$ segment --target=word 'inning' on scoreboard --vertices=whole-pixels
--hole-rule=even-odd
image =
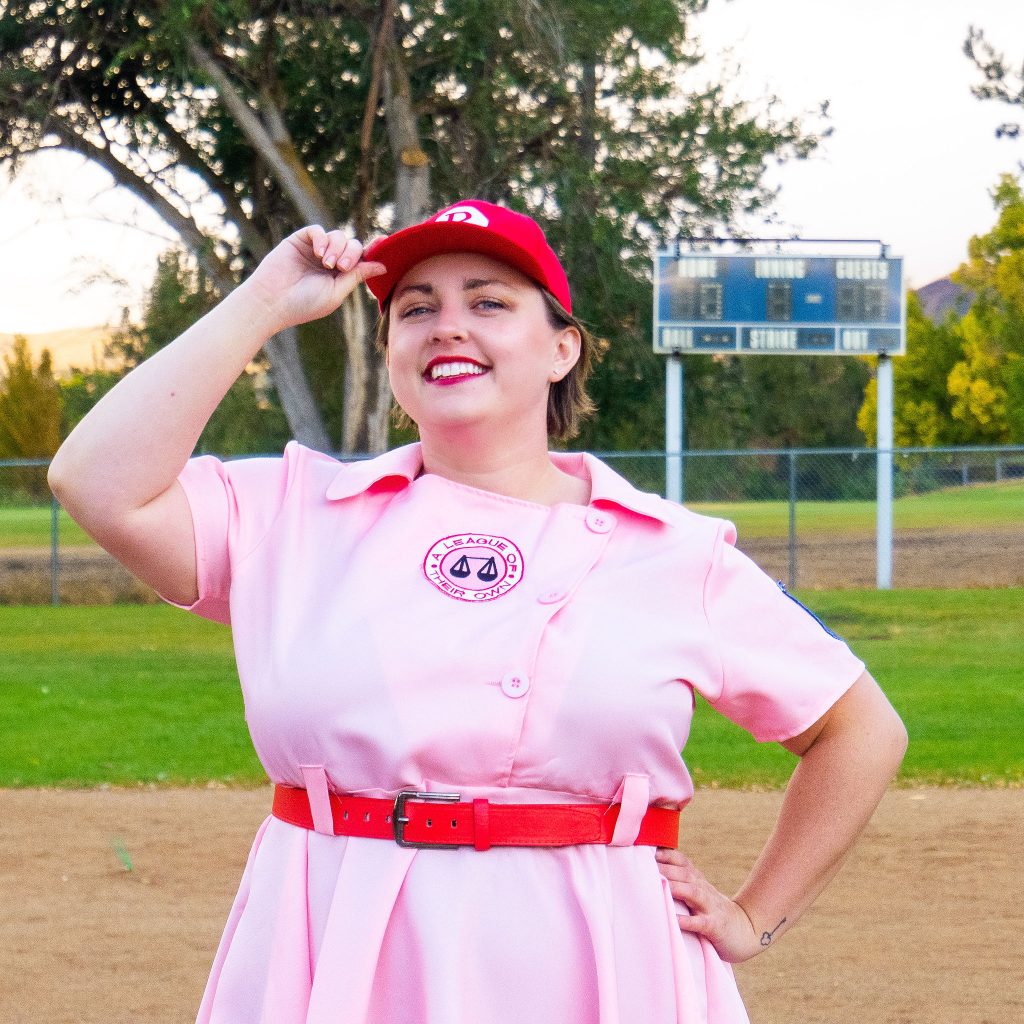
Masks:
[[[654,350],[661,354],[693,353],[772,354],[903,355],[905,346],[905,304],[901,257],[687,253],[673,249],[657,253],[654,262]]]

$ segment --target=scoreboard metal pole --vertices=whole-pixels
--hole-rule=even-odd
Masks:
[[[892,589],[893,544],[893,462],[894,416],[893,397],[894,391],[892,359],[885,353],[878,356],[877,375],[877,428],[876,432],[877,470],[876,587],[881,590]]]
[[[670,355],[666,361],[666,404],[665,408],[666,438],[666,496],[669,500],[681,503],[685,500],[684,468],[683,453],[685,449],[685,380],[683,360],[680,355]]]

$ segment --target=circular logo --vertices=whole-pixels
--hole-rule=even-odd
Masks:
[[[509,592],[522,578],[524,565],[521,551],[514,543],[505,537],[484,534],[466,533],[442,538],[429,549],[423,563],[423,569],[427,579],[441,592],[452,598],[473,603],[492,600]]]

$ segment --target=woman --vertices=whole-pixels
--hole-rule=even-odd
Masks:
[[[900,721],[859,659],[733,547],[733,528],[637,491],[596,458],[547,452],[548,437],[568,434],[588,405],[584,388],[591,341],[573,316],[565,273],[533,220],[471,199],[370,246],[314,226],[298,231],[274,250],[249,279],[185,334],[127,376],[77,427],[53,461],[49,481],[65,507],[91,535],[170,602],[231,625],[250,732],[275,789],[273,812],[257,835],[199,1012],[200,1022],[452,1024],[526,1022],[746,1022],[730,968],[779,940],[834,875],[898,767],[907,739]],[[281,459],[188,459],[203,427],[231,384],[274,331],[328,314],[363,281],[382,307],[381,340],[396,400],[418,426],[421,441],[370,461],[344,465],[292,442]],[[799,757],[776,827],[739,893],[726,897],[676,849],[678,814],[693,790],[679,751],[686,742],[696,691],[760,739],[776,740]]]

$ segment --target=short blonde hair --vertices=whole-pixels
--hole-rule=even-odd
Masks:
[[[545,302],[549,325],[555,330],[571,326],[579,332],[581,339],[580,355],[575,364],[562,379],[552,383],[549,390],[547,414],[547,433],[555,441],[566,441],[578,435],[582,421],[594,413],[596,408],[585,388],[601,349],[599,343],[583,323],[566,310],[550,292],[537,286]],[[391,302],[390,296],[383,305],[376,328],[375,345],[378,352],[385,353],[388,345],[389,317]],[[402,428],[414,425],[408,415],[397,406],[396,424]]]

